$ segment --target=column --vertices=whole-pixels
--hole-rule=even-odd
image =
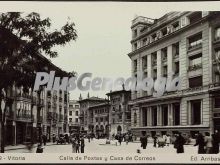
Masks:
[[[140,127],[144,126],[143,121],[143,116],[144,118],[143,113],[144,115],[143,111],[143,107],[139,109],[140,113],[139,117],[140,121],[139,123],[141,124],[138,126],[142,126]]]
[[[170,77],[170,73],[174,72],[173,71],[173,52],[172,48],[173,50],[172,45],[170,45],[170,47],[169,45],[167,49],[168,53],[167,51],[168,55],[167,53],[168,57],[167,56],[168,60],[167,58],[168,71],[167,69],[168,73],[168,77]]]
[[[162,63],[161,50],[158,50],[157,53],[157,78],[160,77],[161,77],[162,73]]]
[[[173,120],[174,122],[173,116],[174,118],[173,113],[173,104],[168,104],[168,125],[171,126],[173,125]]]
[[[162,108],[161,110],[161,105],[158,105],[157,108],[157,126],[161,126],[162,124],[162,110],[161,112]]]

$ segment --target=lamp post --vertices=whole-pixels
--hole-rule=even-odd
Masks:
[[[6,103],[5,99],[6,95],[4,90],[1,91],[1,97],[0,95],[1,99],[1,109],[0,114],[1,112],[0,116],[1,122],[1,153],[4,153],[4,144],[5,146],[4,142],[4,138],[5,130],[4,126],[5,118],[5,109]]]

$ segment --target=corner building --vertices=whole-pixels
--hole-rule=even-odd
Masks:
[[[196,11],[198,12],[170,12],[158,19],[153,19],[140,16],[136,17],[132,22],[131,31],[132,29],[132,41],[131,39],[132,51],[128,54],[132,63],[132,76],[136,77],[139,72],[143,78],[150,77],[155,80],[159,77],[165,77],[169,76],[181,78],[181,89],[174,92],[165,92],[162,96],[157,98],[152,96],[154,90],[149,92],[143,91],[133,91],[130,103],[131,109],[131,129],[133,133],[139,136],[142,130],[146,130],[148,135],[161,134],[169,133],[171,135],[177,131],[179,131],[193,138],[198,131],[202,133],[207,132],[212,132],[216,129],[220,130],[220,101],[219,90],[220,80],[218,67],[219,65],[218,58],[220,54],[220,12]],[[175,74],[170,75],[171,71]]]

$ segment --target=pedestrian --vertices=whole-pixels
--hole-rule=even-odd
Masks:
[[[90,144],[90,134],[88,134],[88,141]]]
[[[177,151],[177,153],[184,153],[184,145],[186,141],[185,140],[183,137],[180,132],[177,134],[177,135],[174,146],[175,146],[175,147]]]
[[[148,140],[147,136],[146,135],[146,131],[142,131],[142,136],[140,138],[141,143],[141,147],[144,149],[146,149],[147,144]]]
[[[154,143],[153,147],[156,147],[157,141],[157,136],[155,134],[153,137]]]
[[[205,152],[205,148],[204,150],[205,144],[205,143],[203,135],[200,133],[199,133],[197,137],[196,142],[194,145],[194,146],[198,146],[198,154],[204,154]]]
[[[206,132],[205,135],[204,139],[205,145],[205,150],[206,154],[211,154],[212,152],[212,137],[211,137],[209,132]]]
[[[129,139],[129,135],[127,133],[125,136],[126,145],[128,145]]]
[[[80,144],[79,140],[76,139],[76,146],[75,144],[76,149],[76,153],[80,153],[79,148],[80,148]]]
[[[169,134],[168,134],[166,138],[166,144],[168,147],[171,142],[171,138]]]
[[[43,148],[41,144],[38,144],[37,148],[36,153],[43,153]]]
[[[72,153],[76,153],[76,139],[74,138],[72,138],[71,142],[72,140]]]
[[[45,147],[47,140],[47,136],[43,134],[42,137],[42,139]]]
[[[118,141],[121,146],[122,139],[122,135],[120,133],[118,136]]]
[[[56,135],[54,133],[52,139],[53,139],[53,143],[57,142],[56,141]]]
[[[81,153],[84,153],[85,141],[83,136],[82,135],[80,142],[81,149]]]
[[[220,136],[219,135],[218,130],[215,130],[215,132],[212,137],[213,143],[213,154],[218,154],[219,152],[219,145],[220,139],[219,141]]]

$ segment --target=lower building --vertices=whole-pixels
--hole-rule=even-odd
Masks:
[[[69,104],[69,108],[68,121],[69,131],[70,133],[79,132],[80,128],[79,117],[79,113],[80,105],[77,100],[70,100]]]

